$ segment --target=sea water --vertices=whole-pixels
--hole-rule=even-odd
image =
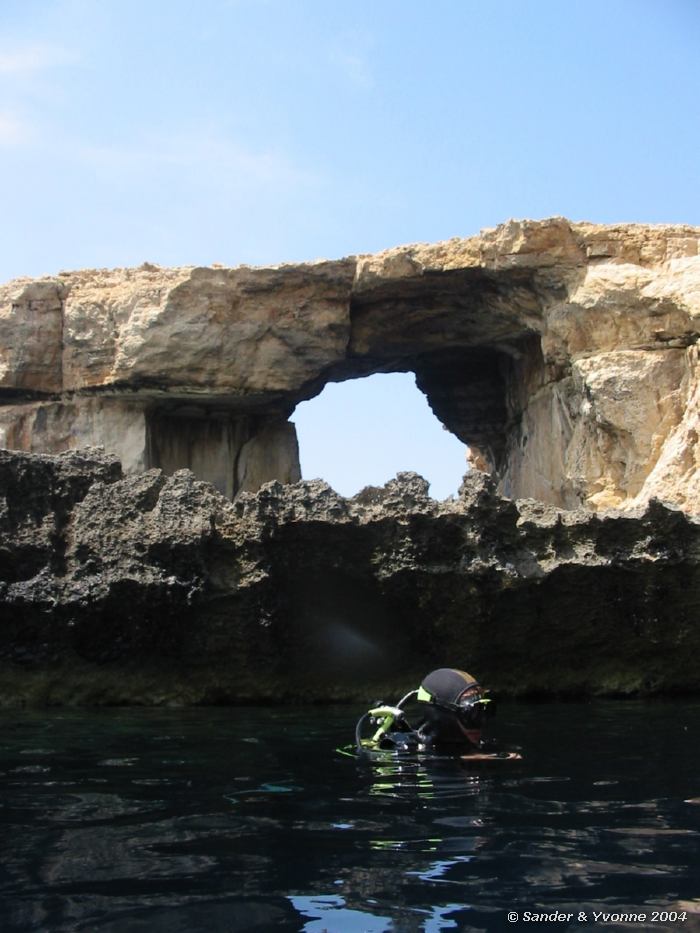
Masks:
[[[700,701],[504,704],[490,730],[506,744],[522,746],[523,761],[470,765],[453,759],[357,758],[336,751],[352,741],[355,722],[363,710],[357,707],[203,708],[189,710],[28,711],[0,713],[0,930],[178,933],[297,931],[341,933],[470,930],[697,930],[700,905]]]

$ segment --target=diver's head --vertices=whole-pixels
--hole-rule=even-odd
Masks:
[[[460,670],[448,668],[442,668],[432,672],[425,677],[417,694],[417,699],[424,707],[426,730],[434,740],[445,743],[478,745],[481,738],[482,723],[488,702],[480,685],[472,675]]]

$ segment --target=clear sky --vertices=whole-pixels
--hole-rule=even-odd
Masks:
[[[700,2],[694,0],[255,0],[3,0],[0,4],[0,200],[2,216],[0,280],[73,268],[141,264],[272,263],[369,252],[408,242],[467,236],[511,218],[566,215],[573,220],[700,223]],[[380,395],[406,399],[418,448],[430,447],[409,379],[396,377],[394,388],[358,405],[385,425],[398,416],[377,411]],[[322,438],[328,421],[298,411],[303,456],[305,473],[333,478],[334,466],[310,461],[311,447],[332,451]],[[353,460],[364,442],[359,437],[334,462]],[[395,469],[417,468],[401,454]]]

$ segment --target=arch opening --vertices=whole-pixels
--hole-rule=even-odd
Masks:
[[[297,406],[292,417],[298,435],[302,477],[306,479],[322,478],[343,496],[352,496],[367,486],[381,486],[401,471],[414,471],[430,482],[430,495],[437,500],[456,494],[467,467],[468,447],[438,421],[411,372],[380,373],[326,385],[318,396]]]

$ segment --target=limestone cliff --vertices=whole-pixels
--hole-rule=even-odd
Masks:
[[[291,483],[300,477],[296,437],[288,419],[298,402],[318,394],[326,383],[378,372],[412,371],[439,419],[470,447],[471,462],[492,473],[501,492],[513,498],[531,497],[559,507],[634,508],[657,496],[690,512],[700,510],[697,337],[700,332],[700,229],[679,226],[597,225],[554,219],[537,222],[511,222],[473,238],[397,248],[378,255],[272,268],[142,268],[61,273],[53,279],[14,281],[0,289],[0,445],[25,451],[56,452],[95,443],[118,456],[129,473],[158,467],[170,474],[186,466],[230,497],[274,479]]]
[[[123,476],[118,461],[93,450],[51,455],[0,453],[0,703],[184,703],[276,699],[372,699],[408,688],[433,665],[467,664],[495,689],[512,694],[667,692],[700,689],[698,613],[700,526],[682,511],[654,502],[632,511],[605,514],[560,510],[531,501],[512,502],[497,495],[492,479],[476,472],[467,477],[457,501],[436,502],[428,497],[426,481],[410,473],[346,501],[321,481],[267,485],[232,502],[184,469],[169,477],[159,470]]]

